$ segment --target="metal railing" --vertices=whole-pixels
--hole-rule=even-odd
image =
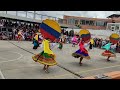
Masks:
[[[0,13],[8,14],[11,15],[15,15],[16,16],[28,18],[38,20],[52,19],[54,19],[52,20],[58,21],[59,18],[51,16],[40,14],[35,11],[0,11]]]

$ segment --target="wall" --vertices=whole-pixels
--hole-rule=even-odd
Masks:
[[[64,15],[63,17],[65,20],[75,18],[73,19],[82,20],[87,20],[100,21],[105,21],[109,23],[113,22],[112,21],[112,19],[106,19],[96,18],[92,18],[82,17],[70,16]],[[106,26],[97,26],[93,25],[95,26],[89,25],[81,25],[81,29],[106,29]],[[119,22],[117,19],[116,22]],[[66,23],[68,24],[67,21]]]

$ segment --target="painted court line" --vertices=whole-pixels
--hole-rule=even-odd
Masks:
[[[120,65],[116,65],[107,67],[92,69],[83,71],[77,72],[74,73],[81,74],[79,73],[84,73],[92,71],[100,70],[109,68],[116,67],[120,66]],[[59,75],[51,77],[46,77],[46,79],[48,79],[60,77],[72,75],[73,74],[62,74],[64,75]]]
[[[0,74],[2,78],[2,79],[6,79],[5,78],[1,70],[0,69]]]
[[[16,53],[20,55],[21,56],[16,59],[11,60],[7,61],[1,61],[0,63],[9,62],[18,60],[23,57],[23,55],[17,52],[13,52],[11,53]],[[5,58],[4,57],[4,59],[5,59]]]

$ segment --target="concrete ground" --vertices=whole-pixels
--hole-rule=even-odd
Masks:
[[[43,49],[39,47],[37,50],[32,50],[33,46],[32,42],[26,41],[19,42],[15,41],[10,41],[10,42],[1,40],[0,43],[0,79],[80,79],[79,77],[57,66],[51,66],[49,69],[50,73],[46,73],[42,70],[43,66],[43,65],[33,61],[31,57],[34,55],[21,49],[10,43],[11,42],[25,49],[36,54],[42,51]],[[118,52],[116,58],[109,58],[112,60],[109,62],[106,61],[106,57],[101,56],[101,54],[104,50],[99,49],[95,48],[93,50],[89,51],[90,57],[91,55],[91,60],[87,60],[85,59],[83,60],[83,64],[81,67],[79,64],[79,59],[76,59],[70,55],[78,49],[78,46],[74,47],[73,48],[71,44],[64,44],[63,50],[59,50],[58,51],[57,46],[53,49],[53,52],[56,53],[56,60],[58,63],[60,65],[76,73],[85,77],[88,76],[94,75],[101,74],[113,71],[117,71],[120,70],[120,55]]]

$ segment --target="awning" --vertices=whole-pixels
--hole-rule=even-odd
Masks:
[[[61,24],[58,24],[62,27],[60,28],[71,28],[76,29],[80,29],[80,28],[74,25]]]

